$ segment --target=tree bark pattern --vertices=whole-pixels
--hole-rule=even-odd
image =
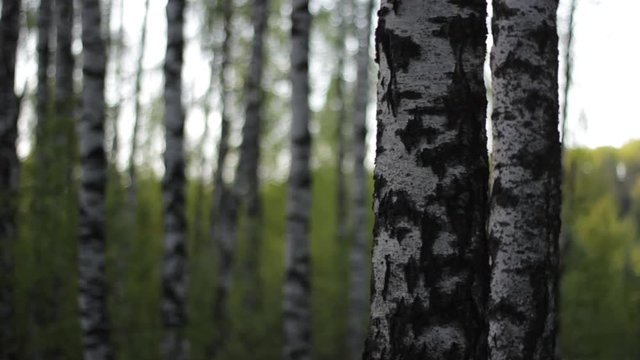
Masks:
[[[21,0],[5,0],[2,5],[2,13],[0,19],[0,360],[17,360],[16,342],[14,296],[14,249],[17,238],[16,220],[19,165],[16,151],[17,125],[19,110],[19,98],[14,92],[15,78],[16,55],[20,26],[20,18]]]
[[[457,0],[441,1],[406,0],[383,2],[378,13],[379,19],[376,35],[377,61],[379,65],[376,163],[374,173],[374,210],[375,214],[370,329],[363,359],[383,359],[486,359],[486,335],[485,310],[487,294],[488,271],[485,226],[488,168],[486,150],[485,120],[486,102],[483,77],[486,31],[486,3],[479,0],[462,2]]]
[[[163,289],[162,312],[164,331],[164,339],[161,347],[163,360],[183,360],[188,358],[188,343],[184,332],[187,323],[185,303],[187,285],[186,262],[185,178],[184,135],[184,111],[182,103],[182,73],[184,40],[183,31],[185,0],[169,0],[166,7],[167,25],[167,45],[164,69],[165,79],[164,99],[165,103],[165,137],[166,141],[164,157],[165,172],[163,182],[164,224],[164,257],[162,267],[162,285]]]
[[[491,278],[489,306],[489,360],[553,359],[556,336],[558,244],[560,213],[561,150],[558,129],[558,40],[556,29],[557,0],[494,0],[492,26],[494,45],[491,55],[494,106],[492,118],[493,124],[492,185],[488,226],[491,262]]]
[[[78,265],[80,317],[84,360],[104,360],[113,359],[113,350],[110,338],[110,326],[107,305],[107,281],[105,271],[105,197],[107,166],[104,144],[104,123],[105,103],[104,99],[106,56],[101,26],[101,9],[99,0],[82,0],[83,79],[82,108],[79,131],[80,158],[82,171],[79,199],[79,258]]]
[[[311,201],[310,146],[311,140],[309,130],[310,111],[308,102],[309,88],[308,66],[309,54],[309,38],[311,23],[311,18],[308,8],[308,0],[292,0],[291,57],[292,111],[291,134],[291,159],[287,200],[285,234],[285,271],[283,304],[284,346],[284,360],[307,360],[311,358],[310,279],[309,226],[310,206]]]
[[[366,128],[367,105],[369,98],[370,38],[372,23],[373,0],[367,0],[365,5],[359,12],[359,16],[365,19],[365,27],[359,29],[359,47],[357,55],[357,70],[355,108],[353,119],[353,152],[354,170],[352,191],[353,211],[353,235],[349,255],[349,310],[348,331],[350,335],[348,341],[349,358],[353,360],[359,360],[362,356],[364,341],[366,337],[366,319],[368,294],[367,290],[370,282],[367,248],[367,240],[370,234],[367,224],[367,204],[368,184],[365,166],[367,126]]]

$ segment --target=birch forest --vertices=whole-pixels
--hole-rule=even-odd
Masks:
[[[611,121],[591,116],[575,98],[590,82],[581,75],[582,23],[590,23],[586,10],[607,5],[587,0],[0,0],[0,360],[615,360],[640,359],[640,134],[630,130],[625,142],[599,147],[581,139],[589,122]],[[599,94],[614,101],[620,94]],[[637,86],[619,90],[633,93]]]

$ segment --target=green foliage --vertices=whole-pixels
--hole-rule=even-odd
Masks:
[[[640,142],[633,142],[620,149],[602,148],[593,150],[583,149],[572,149],[567,152],[565,162],[563,229],[564,250],[562,254],[561,303],[561,351],[564,359],[596,360],[617,359],[636,359],[640,353],[640,345],[636,342],[640,332],[640,261],[639,223],[636,211],[640,203],[638,191],[639,176],[638,163],[640,159],[637,152]]]

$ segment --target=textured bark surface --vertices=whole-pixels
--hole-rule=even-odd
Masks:
[[[16,53],[20,27],[20,16],[21,0],[5,0],[2,5],[2,13],[0,19],[0,360],[12,360],[17,359],[15,320],[15,310],[13,305],[14,293],[14,249],[17,238],[16,225],[18,179],[19,164],[16,152],[17,124],[19,109],[19,100],[14,91],[15,77]]]
[[[369,210],[367,206],[368,186],[368,181],[365,168],[366,144],[367,129],[366,124],[367,107],[369,96],[370,38],[372,23],[373,0],[368,0],[359,12],[359,16],[366,25],[358,30],[359,46],[357,57],[357,72],[355,105],[353,121],[353,152],[354,170],[352,191],[353,211],[353,235],[349,255],[349,310],[348,331],[350,335],[348,341],[349,359],[358,360],[362,358],[363,347],[366,334],[366,316],[368,308],[368,288],[370,281],[367,247],[367,240],[371,234],[367,224],[367,214]]]
[[[308,8],[308,0],[293,0],[292,4],[291,55],[292,112],[291,133],[291,156],[285,230],[285,271],[283,304],[284,346],[284,360],[306,360],[311,358],[310,280],[309,223],[311,196],[311,180],[309,159],[310,155],[310,139],[309,126],[310,112],[308,100],[309,90],[308,64],[309,52],[309,38],[311,19]]]
[[[188,346],[185,331],[187,321],[185,303],[187,285],[186,266],[186,231],[185,208],[185,164],[183,139],[184,135],[184,112],[182,104],[182,72],[184,39],[183,30],[185,0],[169,0],[166,7],[167,23],[167,45],[164,69],[165,77],[164,99],[165,103],[165,138],[166,146],[164,156],[165,172],[163,180],[164,224],[164,255],[162,267],[162,314],[164,330],[164,338],[161,346],[162,358],[166,360],[183,360],[188,358]]]
[[[78,266],[80,318],[82,334],[83,354],[84,359],[104,360],[113,358],[113,350],[110,339],[110,328],[107,304],[107,284],[105,270],[105,195],[107,166],[104,147],[104,119],[105,105],[104,98],[106,55],[101,28],[101,10],[99,0],[82,0],[83,83],[82,102],[82,115],[80,121],[79,134],[80,156],[82,172],[79,199],[79,237]]]
[[[486,154],[485,117],[486,103],[483,76],[486,30],[486,3],[480,0],[468,1],[406,0],[383,2],[378,13],[379,21],[376,33],[377,60],[379,64],[376,164],[374,174],[374,206],[375,216],[370,330],[365,351],[364,359],[484,359],[486,355],[485,303],[488,268],[486,249],[485,218],[488,168]]]
[[[489,358],[493,360],[552,359],[554,355],[557,309],[557,245],[560,223],[560,146],[558,128],[558,40],[556,30],[556,18],[557,0],[494,0],[493,6],[492,30],[494,38],[494,46],[491,53],[491,64],[493,84],[493,125],[492,186],[488,229],[492,264],[489,306]]]
[[[242,131],[242,143],[240,147],[240,156],[236,181],[237,196],[242,203],[240,207],[244,212],[245,236],[247,243],[247,251],[244,269],[248,282],[245,301],[248,306],[255,309],[259,302],[261,287],[259,269],[261,214],[261,204],[259,190],[259,176],[260,142],[262,101],[263,97],[261,85],[263,72],[263,46],[268,13],[268,0],[254,0],[252,8],[252,21],[254,28],[254,36],[252,41],[251,56],[245,87],[246,106],[245,111],[245,121]]]

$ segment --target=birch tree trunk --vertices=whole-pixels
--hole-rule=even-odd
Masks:
[[[379,66],[376,164],[374,172],[374,208],[375,214],[372,293],[370,327],[364,359],[484,359],[486,355],[485,305],[487,290],[488,263],[485,242],[485,217],[488,168],[486,150],[485,121],[486,102],[483,76],[486,30],[486,5],[484,1],[430,0],[407,0],[382,3],[376,35],[377,59]]]
[[[238,164],[239,199],[245,202],[242,207],[246,215],[245,221],[246,227],[247,251],[244,269],[248,281],[245,302],[249,307],[255,309],[259,303],[261,286],[259,268],[260,248],[260,234],[262,211],[262,207],[260,199],[260,183],[258,171],[260,160],[260,135],[262,119],[262,76],[264,65],[264,39],[267,26],[267,17],[269,13],[269,0],[254,0],[251,15],[253,26],[253,41],[251,47],[251,59],[249,66],[245,91],[246,100],[245,115],[245,121],[242,131],[242,143],[240,147],[240,160]]]
[[[52,12],[52,0],[40,0],[38,11],[38,37],[36,46],[38,67],[37,72],[37,77],[38,81],[36,95],[36,113],[37,117],[36,130],[36,146],[41,145],[43,134],[43,128],[46,121],[47,105],[50,101],[50,97],[48,83],[48,75],[47,71],[50,61],[50,52],[49,35],[52,28],[51,20]],[[43,162],[38,160],[40,156],[41,151],[36,151],[36,162],[37,163]]]
[[[107,167],[104,145],[104,116],[105,110],[104,93],[106,57],[101,27],[101,9],[99,0],[82,0],[83,81],[82,104],[82,115],[80,123],[80,156],[82,171],[79,205],[80,212],[79,223],[79,267],[78,271],[80,316],[84,360],[105,360],[113,358],[113,351],[110,339],[110,328],[107,304],[107,284],[105,270],[105,195]]]
[[[262,100],[263,98],[261,85],[263,72],[264,40],[268,14],[268,0],[254,0],[252,8],[252,21],[254,28],[254,36],[252,41],[251,56],[245,87],[246,106],[245,111],[245,121],[242,131],[242,142],[240,148],[240,157],[238,165],[238,173],[236,177],[238,199],[244,202],[240,207],[246,214],[245,222],[246,226],[247,251],[245,266],[246,277],[248,281],[245,302],[252,310],[257,307],[259,300],[261,287],[259,271],[261,213],[261,204],[259,190],[259,175],[260,143]]]
[[[231,283],[232,264],[235,244],[235,222],[236,208],[235,199],[231,190],[224,180],[223,175],[226,165],[229,148],[229,138],[230,126],[228,113],[229,109],[229,90],[230,86],[227,75],[230,55],[232,5],[232,0],[223,0],[222,7],[223,17],[224,37],[221,49],[220,78],[221,130],[218,147],[217,168],[214,177],[214,183],[212,209],[211,213],[212,221],[211,235],[218,245],[218,275],[214,304],[214,314],[217,331],[209,349],[209,356],[213,359],[224,344],[228,334],[228,296]]]
[[[166,145],[164,156],[165,172],[163,180],[164,222],[164,257],[162,267],[162,282],[163,286],[162,313],[165,334],[162,345],[162,358],[166,360],[183,360],[188,358],[188,344],[185,336],[186,316],[185,301],[187,285],[186,268],[186,243],[185,196],[185,164],[183,144],[184,124],[184,112],[182,104],[182,72],[184,39],[183,28],[185,0],[169,0],[166,7],[167,23],[167,46],[164,70],[165,76],[165,91],[164,89]]]
[[[55,99],[55,106],[57,118],[57,130],[65,130],[63,131],[56,131],[55,138],[55,143],[60,146],[68,143],[69,139],[68,127],[73,132],[74,91],[73,82],[73,76],[75,61],[71,49],[73,38],[74,13],[73,0],[55,0],[56,16],[56,66]],[[71,162],[72,154],[58,154],[63,160]],[[71,168],[70,164],[66,164],[65,170],[67,179],[71,177]],[[69,150],[74,147],[68,146]]]
[[[136,197],[136,174],[135,163],[138,146],[138,137],[141,113],[141,106],[140,95],[142,83],[143,67],[143,63],[146,44],[147,25],[149,8],[149,0],[145,0],[145,7],[141,32],[140,44],[138,57],[136,63],[136,69],[134,93],[135,102],[134,111],[134,123],[131,141],[131,148],[128,166],[129,183],[128,196],[129,206],[135,217]]]
[[[367,226],[367,202],[368,190],[365,166],[367,128],[366,123],[367,107],[369,96],[370,38],[372,23],[373,0],[367,0],[364,8],[358,11],[360,18],[364,18],[365,27],[358,29],[359,45],[357,56],[357,68],[356,91],[353,130],[353,143],[354,169],[352,197],[353,205],[353,235],[349,255],[349,310],[348,331],[350,335],[348,341],[349,359],[358,360],[362,358],[363,346],[366,335],[366,317],[368,293],[368,288],[370,280],[368,263],[367,242],[370,232]]]
[[[337,50],[337,62],[335,71],[336,83],[336,96],[333,100],[336,107],[336,152],[336,219],[336,239],[338,244],[344,244],[347,233],[347,191],[345,181],[344,167],[346,147],[346,137],[344,133],[346,129],[345,123],[347,118],[346,112],[345,83],[343,76],[345,64],[346,49],[345,48],[345,38],[347,35],[347,19],[345,1],[339,1],[336,7],[338,14],[339,21],[337,42],[335,46]],[[353,9],[353,2],[351,6]]]
[[[20,18],[21,0],[5,0],[2,5],[2,13],[0,19],[0,360],[17,360],[15,311],[14,306],[14,249],[17,238],[16,221],[19,163],[16,151],[17,125],[19,110],[19,99],[14,92],[16,55],[20,26]]]
[[[557,294],[558,238],[560,226],[560,154],[561,150],[558,129],[558,40],[556,30],[556,18],[557,0],[494,0],[492,25],[494,41],[491,57],[493,88],[493,123],[492,186],[488,229],[491,252],[491,278],[489,306],[489,360],[553,359],[556,336],[557,306]]]
[[[306,360],[311,358],[310,280],[309,223],[311,197],[310,150],[311,140],[309,130],[310,111],[308,102],[309,88],[308,63],[309,55],[309,38],[311,19],[308,8],[308,0],[292,0],[291,57],[292,110],[291,135],[291,156],[285,230],[285,271],[283,304],[284,346],[284,360]]]

